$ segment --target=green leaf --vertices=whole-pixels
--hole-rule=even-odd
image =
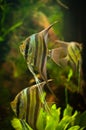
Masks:
[[[61,109],[60,106],[57,110],[56,105],[57,104],[53,104],[51,108],[51,116],[53,116],[53,120],[54,118],[57,122],[58,124],[60,120]]]
[[[14,129],[17,130],[33,130],[26,122],[26,121],[18,119],[19,118],[14,117],[11,121],[11,123]]]
[[[76,125],[78,126],[73,126],[67,130],[80,130],[80,126]]]
[[[81,126],[82,127],[86,127],[86,111],[82,112],[84,113],[80,113],[76,116],[75,123]]]
[[[58,123],[57,130],[66,130],[66,129],[70,123],[71,121],[71,117],[67,116],[63,117],[59,124]]]
[[[80,119],[80,124],[81,126],[85,126],[86,128],[86,111],[85,111],[81,114]]]
[[[82,127],[82,128],[79,129],[81,130],[85,130],[86,127]]]
[[[52,114],[51,117],[49,114],[47,117],[45,130],[56,130],[56,128],[58,124],[56,117],[55,118]],[[57,116],[58,118],[58,115]]]
[[[4,39],[1,35],[0,37],[0,42],[3,42],[4,40]]]
[[[39,112],[36,124],[37,130],[44,130],[45,125],[46,121],[46,119],[44,118],[46,118],[45,114],[46,114],[43,109],[42,107]]]
[[[44,130],[53,130],[51,129],[56,130],[56,128],[60,120],[60,108],[58,108],[57,110],[56,105],[55,103],[54,106],[53,104],[50,110],[50,114],[48,113],[47,112],[46,119],[46,126]]]
[[[5,32],[3,36],[6,36],[7,34],[15,29],[21,25],[22,25],[23,21],[22,23],[21,21],[17,23],[12,26],[6,31]]]
[[[70,68],[68,76],[67,81],[71,81],[70,80],[73,74],[73,70],[71,69]]]
[[[11,121],[11,123],[14,129],[17,130],[22,130],[22,126],[20,120],[17,118],[13,118]]]
[[[68,115],[69,116],[73,115],[72,114],[72,112],[73,108],[68,104],[63,113],[63,117]]]

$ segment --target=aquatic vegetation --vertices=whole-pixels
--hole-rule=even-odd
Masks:
[[[0,23],[1,30],[0,31],[0,43],[5,41],[8,34],[13,31],[18,27],[22,25],[22,21],[20,21],[9,27],[5,24],[5,22],[7,19],[7,15],[9,12],[11,8],[11,5],[9,3],[8,4],[6,0],[1,0],[0,3],[0,11],[2,12],[0,12],[2,15]]]
[[[73,108],[69,105],[67,105],[67,106],[63,111],[61,114],[61,108],[56,108],[56,106],[57,105],[53,104],[50,109],[52,114],[51,115],[45,111],[41,108],[40,111],[36,124],[37,128],[37,130],[53,130],[51,129],[56,130],[84,130],[86,127],[86,120],[85,122],[86,116],[86,111],[83,113],[82,114],[77,111],[73,112]],[[23,126],[21,126],[21,120],[17,118],[13,118],[12,122],[11,120],[12,125],[15,129],[16,130],[18,129],[19,130],[25,129],[26,130],[33,130],[24,120],[23,123],[26,124],[23,128]],[[20,128],[22,127],[22,129]]]

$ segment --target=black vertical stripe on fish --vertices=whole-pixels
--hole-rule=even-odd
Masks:
[[[27,102],[26,115],[26,122],[28,123],[29,111],[30,99],[29,93],[30,94],[29,92],[30,88],[27,88],[26,97],[27,95]]]
[[[42,54],[42,44],[41,35],[38,34],[38,47],[37,60],[36,66],[38,67],[38,71],[40,72],[40,67]]]
[[[42,57],[44,52],[43,51],[43,39],[42,34],[39,35],[38,33],[37,36],[36,44],[38,44],[37,50],[36,63],[35,65],[43,78],[41,71],[40,72],[42,63]]]
[[[18,118],[20,114],[20,109],[21,97],[21,93],[18,97],[16,105],[16,112]]]
[[[41,70],[40,68],[42,75],[44,72],[43,73],[44,69],[44,68],[46,64],[46,55],[47,51],[46,48],[47,50],[44,38],[43,39],[43,46],[42,44],[43,48],[43,51],[42,58],[41,62],[42,60],[41,65]],[[46,75],[45,76],[46,72],[45,71],[45,75],[44,73],[43,78],[47,78],[45,77]]]
[[[81,52],[81,50],[80,45],[76,44],[77,49]]]
[[[33,99],[33,103],[34,107],[33,106],[32,113],[32,123],[34,126],[34,121],[35,113],[35,109],[34,108],[36,108],[36,102],[37,104],[36,99],[36,90],[35,88],[32,94]]]
[[[71,48],[73,53],[77,60],[77,57],[73,48],[72,49],[72,45]]]
[[[28,40],[27,42],[26,40],[25,52],[25,58],[27,61],[28,55],[29,43]]]
[[[36,100],[36,104],[34,116],[34,127],[36,130],[36,126],[37,118],[39,113],[40,105],[41,101],[40,103],[39,95],[38,88],[36,90],[36,98],[35,96]]]
[[[32,117],[33,111],[34,108],[35,110],[34,105],[33,95],[34,97],[33,92],[30,88],[30,100],[29,113],[29,122],[31,126],[33,126],[32,121],[33,123],[33,118],[35,117]]]
[[[36,67],[38,68],[38,72],[40,69],[39,65],[40,67],[40,65],[42,53],[42,48],[41,35],[38,34],[38,40],[37,38],[38,42],[38,47],[37,54],[36,63]]]
[[[38,34],[36,34],[35,37],[35,45],[36,43],[35,47],[35,51],[34,55],[35,53],[34,58],[34,66],[36,66],[37,62],[36,64],[37,60],[38,48]]]
[[[75,63],[73,59],[69,53],[68,55],[71,61],[70,62],[72,61],[74,65]]]

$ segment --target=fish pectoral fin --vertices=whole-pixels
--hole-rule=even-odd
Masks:
[[[60,62],[62,58],[66,57],[67,54],[64,48],[60,47],[58,48],[54,48],[56,49],[49,50],[48,56],[58,65],[60,65]]]

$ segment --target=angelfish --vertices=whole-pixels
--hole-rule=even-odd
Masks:
[[[82,64],[82,54],[81,56],[82,50],[82,44],[81,44],[77,42],[68,42],[57,40],[55,41],[59,44],[58,51],[59,49],[59,54],[58,59],[55,59],[54,54],[53,56],[53,51],[54,51],[56,50],[52,50],[51,55],[51,57],[56,63],[57,64],[64,67],[65,66],[70,66],[73,70],[75,72],[78,74],[78,85],[80,88],[81,82],[81,70],[82,66],[81,68]],[[62,54],[62,53],[64,53],[63,57]]]
[[[30,126],[35,130],[36,128],[36,124],[40,109],[41,108],[42,108],[48,112],[49,112],[49,108],[47,103],[45,99],[45,96],[43,95],[41,95],[43,97],[40,97],[40,92],[39,94],[38,86],[36,83],[35,85],[28,87],[24,89],[20,92],[19,92],[12,102],[11,103],[11,107],[15,114],[18,119],[22,120],[23,123],[24,123],[23,121],[26,121],[29,125]],[[40,83],[39,84],[39,85],[42,89],[46,83],[45,81]],[[52,81],[51,79],[47,81]]]
[[[20,48],[20,51],[23,55],[26,60],[28,67],[30,71],[33,75],[35,79],[36,83],[39,83],[39,81],[34,71],[34,69],[35,67],[40,74],[43,80],[47,82],[47,73],[46,68],[47,56],[49,55],[50,49],[49,51],[47,46],[48,40],[48,32],[51,27],[55,24],[57,23],[57,21],[55,22],[48,27],[41,31],[41,32],[33,34],[25,39],[22,44],[21,44],[19,48]],[[56,56],[56,52],[55,50],[55,54]]]
[[[59,56],[56,62],[56,60],[55,60],[56,64],[70,65],[73,69],[73,70],[77,70],[78,66],[81,66],[82,62],[82,58],[81,54],[82,50],[82,44],[81,44],[77,42],[68,42],[57,40],[56,41],[59,45],[58,51],[60,48],[63,49],[59,52]],[[63,51],[64,54],[61,58],[60,56]],[[55,59],[54,56],[55,55],[53,55],[51,56],[53,60]],[[52,52],[53,53],[53,49]]]

